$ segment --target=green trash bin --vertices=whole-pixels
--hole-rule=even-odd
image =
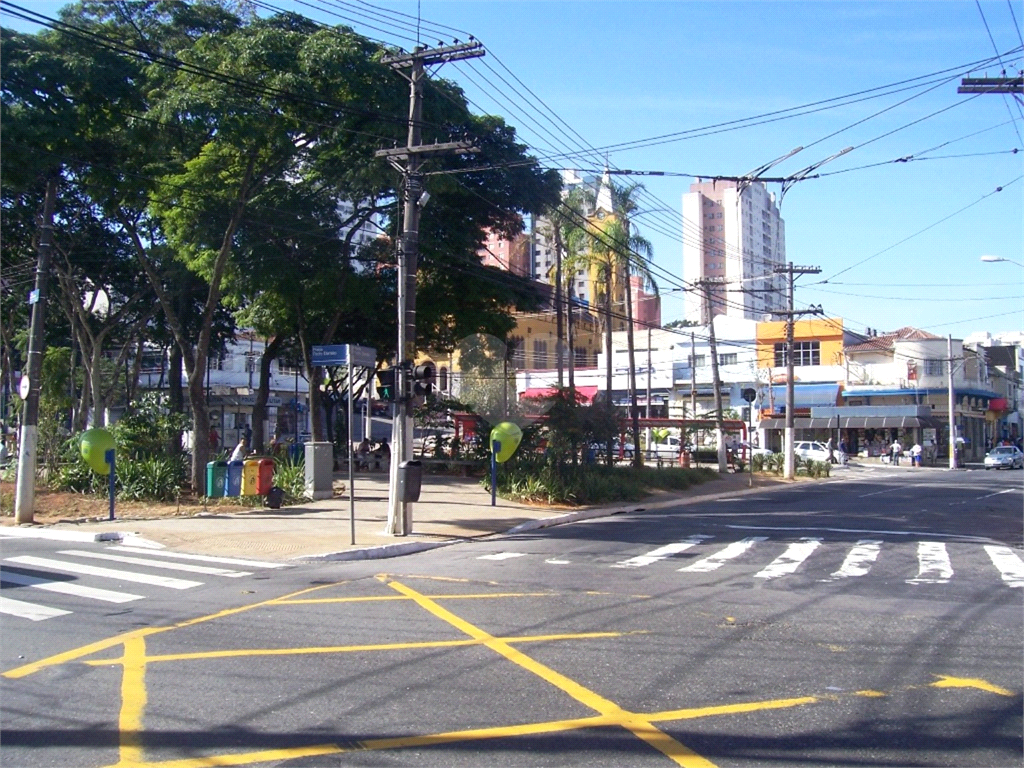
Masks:
[[[228,463],[224,461],[212,461],[207,464],[206,483],[207,497],[226,497],[227,487]]]

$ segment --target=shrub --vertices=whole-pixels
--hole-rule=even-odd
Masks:
[[[116,486],[119,499],[132,501],[147,500],[172,501],[179,496],[186,473],[186,464],[182,457],[173,457],[163,456],[138,459],[127,459],[116,463]]]
[[[305,497],[305,471],[304,460],[294,461],[289,458],[275,460],[275,470],[273,484],[285,490],[285,503],[294,503]]]

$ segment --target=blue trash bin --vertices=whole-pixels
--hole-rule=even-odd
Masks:
[[[227,485],[226,496],[233,497],[241,496],[242,478],[244,461],[237,460],[228,462],[227,473]]]

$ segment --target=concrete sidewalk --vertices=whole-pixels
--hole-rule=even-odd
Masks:
[[[120,539],[127,544],[164,547],[178,552],[275,560],[341,560],[392,557],[481,537],[536,528],[644,508],[684,503],[751,491],[749,475],[724,474],[679,493],[658,493],[640,502],[587,508],[565,508],[532,506],[499,499],[492,508],[489,493],[474,479],[425,475],[419,503],[414,504],[412,533],[401,538],[383,533],[387,519],[387,476],[382,474],[356,474],[354,543],[347,490],[333,498],[274,510],[265,508],[249,509],[224,505],[199,515],[154,519],[131,519],[78,523],[61,523],[36,530],[42,537],[49,530],[54,536],[73,531],[100,539]],[[753,491],[762,491],[786,481],[758,476],[754,478]],[[344,488],[348,475],[335,474],[335,489]]]

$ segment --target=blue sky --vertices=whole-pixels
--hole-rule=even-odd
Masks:
[[[790,175],[852,145],[856,149],[819,169],[825,176],[793,185],[782,204],[789,261],[823,269],[797,281],[796,306],[816,304],[857,332],[869,327],[885,331],[910,325],[941,335],[1024,330],[1024,268],[1013,263],[982,263],[979,256],[990,253],[1024,264],[1024,153],[1022,147],[1024,108],[1010,96],[956,94],[967,64],[1014,51],[1001,59],[1008,75],[1020,75],[1024,7],[1006,0],[915,2],[561,2],[407,0],[376,3],[280,0],[273,3],[327,23],[351,25],[363,34],[411,49],[416,42],[416,12],[422,13],[421,38],[427,46],[475,35],[488,49],[487,57],[443,66],[436,74],[460,83],[478,111],[503,115],[549,167],[599,168],[606,151],[611,167],[708,176],[744,174],[802,145],[805,149],[768,173]],[[645,178],[644,214],[636,222],[654,246],[655,275],[664,293],[663,321],[682,317],[682,268],[681,197],[693,179],[676,175]],[[917,78],[906,90],[799,116],[709,135],[694,130],[809,104]],[[689,138],[633,148],[617,146],[686,131]],[[999,62],[975,70],[974,76],[1000,76]],[[52,12],[60,3],[26,3],[41,12]],[[585,160],[564,157],[583,148]],[[908,156],[928,158],[899,163],[888,162]]]

